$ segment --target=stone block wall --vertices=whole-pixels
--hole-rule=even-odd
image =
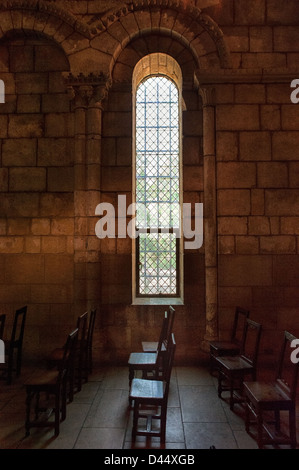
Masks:
[[[295,115],[296,107],[290,100],[290,82],[280,84],[226,85],[230,90],[230,94],[222,88],[222,103],[217,106],[216,117],[218,154],[217,155],[217,179],[219,278],[220,331],[224,331],[220,324],[225,325],[227,314],[234,304],[242,303],[249,305],[253,316],[261,321],[267,333],[264,337],[267,344],[264,348],[270,353],[275,347],[278,332],[290,328],[294,331],[298,331],[298,324],[288,312],[295,308],[296,300],[290,294],[298,281],[297,271],[299,259],[297,230],[299,190],[295,175],[298,164],[298,136],[295,130],[298,120]]]
[[[1,311],[7,314],[7,333],[11,327],[14,311],[22,305],[28,305],[25,341],[25,352],[32,357],[64,341],[65,334],[74,323],[73,303],[74,279],[74,208],[73,153],[72,148],[73,132],[73,117],[70,111],[70,101],[67,95],[61,72],[68,70],[68,62],[62,50],[50,40],[23,38],[2,41],[0,70],[1,78],[5,83],[5,104],[1,105],[1,232],[0,240],[1,276],[0,293]]]
[[[132,245],[130,239],[98,239],[95,235],[95,207],[101,202],[112,202],[116,208],[118,194],[126,195],[128,205],[132,196],[132,72],[139,59],[154,51],[171,55],[181,67],[183,78],[183,180],[184,202],[208,202],[212,212],[205,215],[209,232],[202,249],[184,252],[184,305],[176,306],[175,332],[178,346],[176,356],[177,363],[196,363],[207,358],[202,344],[212,335],[228,338],[236,304],[249,308],[252,317],[263,324],[262,353],[270,360],[277,351],[277,343],[284,328],[299,334],[298,310],[299,220],[298,106],[290,102],[290,81],[299,77],[298,61],[299,55],[298,35],[299,5],[297,0],[289,0],[282,5],[278,0],[235,0],[209,1],[143,0],[37,1],[31,2],[13,0],[0,6],[0,77],[5,83],[5,103],[0,105],[0,306],[11,326],[14,311],[18,306],[29,305],[25,339],[25,358],[39,358],[52,347],[60,346],[80,313],[94,306],[98,308],[94,347],[96,360],[105,363],[126,363],[129,352],[140,349],[143,338],[157,338],[165,306],[132,306]],[[206,86],[213,90],[213,100],[201,100],[201,90]],[[65,80],[70,71],[73,79]]]

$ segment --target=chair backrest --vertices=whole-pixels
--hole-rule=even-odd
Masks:
[[[78,336],[78,340],[81,341],[85,340],[86,338],[87,324],[88,312],[84,312],[84,313],[80,315],[77,319]]]
[[[11,336],[11,346],[16,346],[21,347],[23,341],[25,324],[27,311],[27,306],[25,306],[21,308],[17,310],[16,309],[13,325]]]
[[[92,346],[93,332],[94,332],[96,313],[97,313],[97,309],[92,309],[90,313],[89,323],[88,327],[87,336],[87,340],[88,348],[91,348]]]
[[[158,343],[157,352],[159,356],[160,354],[163,346],[167,337],[169,326],[169,315],[167,311],[165,311],[162,325],[159,339]]]
[[[234,320],[233,325],[231,337],[231,342],[235,343],[241,348],[242,342],[243,344],[244,339],[246,320],[249,316],[249,310],[247,310],[241,307],[237,306],[235,310]]]
[[[176,344],[174,335],[172,332],[171,337],[169,342],[168,342],[166,354],[165,369],[165,374],[163,378],[163,379],[165,383],[165,389],[164,396],[167,398],[169,389],[172,370],[174,359],[176,347]]]
[[[62,361],[60,361],[59,366],[59,371],[58,378],[57,380],[61,382],[72,366],[73,364],[75,351],[78,338],[78,328],[76,328],[67,336],[67,340],[64,346],[64,349]]]
[[[171,333],[172,335],[174,322],[175,316],[175,309],[171,306],[169,306],[169,310],[168,312],[169,316],[168,333],[168,338],[169,340]]]
[[[164,346],[164,350],[166,350],[168,346],[169,341],[170,341],[173,330],[173,327],[175,315],[175,309],[171,306],[169,306],[168,312],[165,312],[165,318],[167,315],[167,321],[165,321],[165,325],[163,325],[162,332],[161,332],[163,335],[161,340],[162,342],[162,346]]]
[[[299,361],[292,362],[291,358],[291,354],[294,349],[291,345],[292,341],[295,340],[299,341],[295,336],[287,331],[284,331],[284,335],[281,348],[278,364],[276,379],[277,385],[289,396],[291,400],[295,401],[297,392],[297,386],[299,366]]]
[[[244,359],[255,369],[257,364],[258,355],[261,335],[262,328],[261,324],[250,319],[246,318],[245,330],[244,335],[244,339],[243,343],[241,347],[241,357]]]
[[[3,339],[4,331],[6,316],[5,314],[1,314],[0,317],[0,339]]]

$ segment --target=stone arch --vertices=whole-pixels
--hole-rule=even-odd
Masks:
[[[176,39],[190,51],[195,58],[200,69],[221,68],[231,68],[229,49],[226,44],[223,33],[216,23],[211,18],[196,7],[188,6],[177,0],[133,0],[132,4],[124,7],[96,21],[89,26],[92,35],[91,46],[103,54],[103,59],[110,72],[129,43],[138,38],[149,36],[171,37]]]
[[[115,63],[111,72],[111,77],[114,82],[131,82],[133,70],[138,61],[143,57],[149,54],[158,52],[170,55],[172,57],[177,61],[181,68],[183,76],[183,81],[186,86],[193,83],[194,76],[194,72],[198,67],[198,62],[196,56],[174,35],[167,35],[150,33],[135,37],[119,55]]]
[[[43,0],[10,0],[1,2],[0,11],[0,39],[19,32],[33,34],[39,36],[42,32],[43,37],[48,37],[55,41],[64,51],[67,57],[72,54],[89,46],[89,41],[91,34],[88,25],[80,21],[70,13],[57,5]]]

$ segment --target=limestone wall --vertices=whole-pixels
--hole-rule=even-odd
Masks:
[[[299,333],[298,311],[299,223],[299,142],[298,107],[290,101],[292,79],[299,78],[299,6],[297,0],[289,0],[282,5],[276,0],[177,1],[173,0],[95,1],[14,1],[0,3],[0,78],[5,84],[5,103],[0,105],[0,307],[8,316],[9,327],[16,307],[28,304],[28,317],[25,334],[25,357],[39,359],[53,346],[60,346],[81,312],[98,307],[95,335],[95,360],[102,362],[126,363],[129,352],[140,349],[142,339],[157,338],[165,306],[132,306],[132,244],[130,239],[98,239],[95,235],[95,207],[101,202],[112,202],[116,207],[118,194],[125,194],[129,204],[132,198],[132,73],[137,61],[152,51],[171,55],[181,67],[183,79],[183,178],[184,202],[203,202],[205,213],[204,245],[198,250],[186,250],[184,254],[184,304],[176,307],[177,363],[192,363],[205,360],[208,340],[218,336],[228,338],[236,305],[250,308],[252,318],[263,323],[262,353],[265,360],[272,360],[284,329]]]

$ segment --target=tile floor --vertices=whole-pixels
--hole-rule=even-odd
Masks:
[[[30,436],[25,437],[24,421],[25,417],[25,390],[23,384],[25,378],[33,372],[23,368],[22,377],[11,386],[0,383],[0,449],[160,449],[160,442],[156,438],[148,441],[143,437],[139,437],[134,446],[131,441],[132,411],[128,406],[128,369],[124,367],[98,368],[92,374],[88,383],[84,384],[82,390],[76,394],[73,402],[67,405],[67,419],[62,423],[59,436],[55,438],[52,429],[44,428],[32,429]],[[174,367],[172,374],[168,408],[166,442],[165,449],[209,449],[211,445],[218,449],[257,449],[256,441],[247,434],[244,427],[243,408],[237,404],[234,412],[230,411],[226,396],[223,394],[224,399],[218,399],[216,379],[210,376],[208,369],[201,367]]]

